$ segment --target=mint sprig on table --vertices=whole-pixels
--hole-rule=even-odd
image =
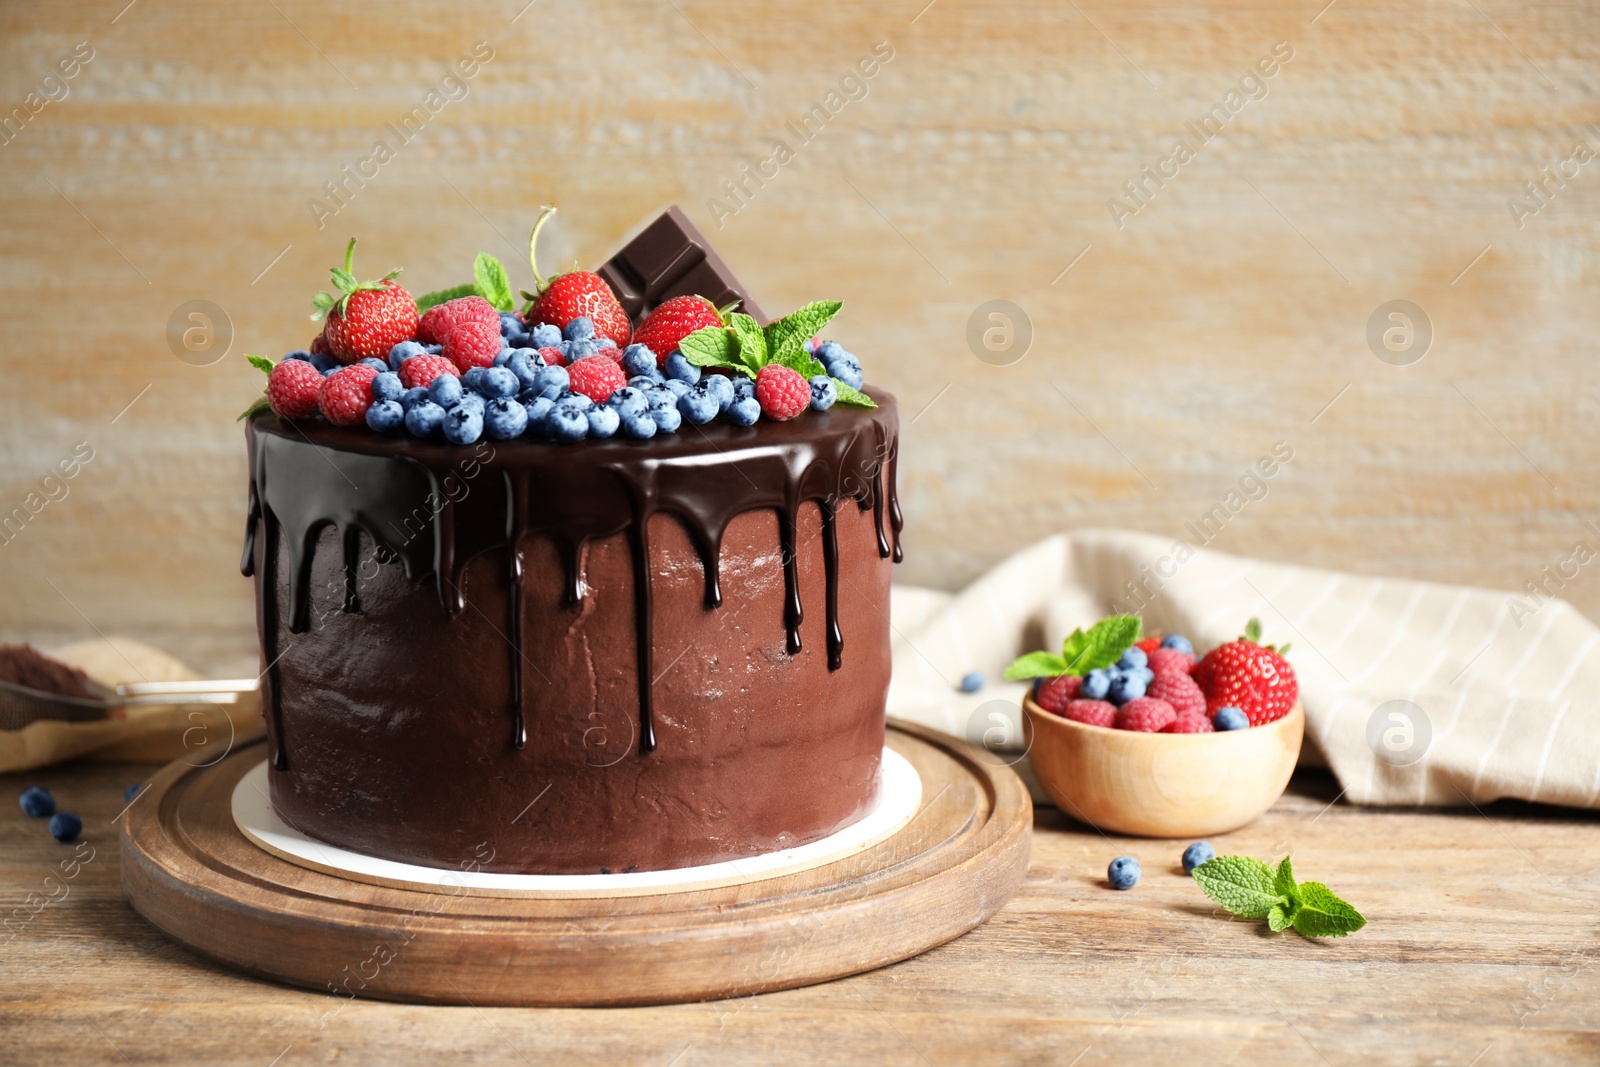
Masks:
[[[426,294],[416,299],[419,312],[425,312],[434,306],[451,300],[474,295],[484,297],[497,311],[510,312],[516,309],[515,294],[503,264],[495,257],[485,252],[480,252],[474,262],[474,282],[468,283]]]
[[[809,304],[763,328],[748,314],[734,312],[725,316],[726,326],[701,328],[679,341],[679,349],[690,364],[703,368],[722,368],[753,378],[768,364],[777,364],[791,368],[806,378],[827,374],[826,368],[802,347],[807,339],[818,334],[842,307],[839,301],[820,301]],[[833,377],[839,403],[871,408],[877,406],[870,396]]]
[[[1004,675],[1007,680],[1016,681],[1067,675],[1084,676],[1093,670],[1102,669],[1116,663],[1127,649],[1141,638],[1143,621],[1135,615],[1114,615],[1101,620],[1088,630],[1076,629],[1064,640],[1061,654],[1041,651],[1024,654],[1008,666]]]
[[[1209,897],[1233,914],[1250,919],[1265,919],[1272,931],[1278,932],[1291,927],[1305,937],[1345,936],[1363,927],[1367,921],[1356,909],[1319,882],[1295,883],[1290,858],[1286,855],[1275,870],[1267,863],[1245,856],[1218,856],[1195,867],[1191,874]]]

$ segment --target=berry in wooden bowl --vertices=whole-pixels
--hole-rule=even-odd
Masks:
[[[1210,651],[1196,664],[1188,641],[1174,634],[1160,641],[1140,637],[1141,621],[1133,616],[1114,616],[1068,638],[1061,654],[1033,653],[1014,662],[1007,677],[1042,679],[1024,702],[1024,724],[1030,761],[1041,783],[1059,809],[1076,820],[1112,832],[1154,837],[1200,836],[1227,832],[1254,820],[1281,795],[1296,764],[1305,728],[1294,672],[1277,649],[1259,644],[1259,623],[1252,619],[1245,636]]]

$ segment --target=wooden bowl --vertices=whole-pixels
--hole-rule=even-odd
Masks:
[[[1139,836],[1168,838],[1197,837],[1226,832],[1245,825],[1267,810],[1284,791],[1298,759],[1304,730],[1304,712],[1298,701],[1285,717],[1265,726],[1206,734],[1153,734],[1089,726],[1046,712],[1029,697],[1024,699],[1024,724],[1030,762],[1042,786],[1063,813],[1100,830]]]

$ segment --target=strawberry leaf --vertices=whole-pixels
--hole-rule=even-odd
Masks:
[[[255,415],[266,411],[270,411],[270,404],[267,397],[263,395],[255,400],[249,407],[239,415],[236,421],[242,421]]]
[[[267,357],[254,355],[246,353],[245,358],[252,366],[266,374],[270,375],[275,366],[274,362]]]
[[[478,295],[478,287],[475,282],[429,293],[417,298],[416,302],[420,313],[447,301],[473,295]]]
[[[836,378],[833,379],[837,394],[837,403],[868,408],[876,408],[877,406],[874,400],[865,393],[852,387]]]
[[[1252,617],[1248,622],[1245,631],[1243,639],[1255,643],[1259,643],[1262,632],[1262,626],[1259,618]]]
[[[728,325],[738,342],[737,357],[749,370],[752,375],[758,372],[769,362],[768,348],[765,336],[761,328],[752,317],[746,314],[736,312],[728,315]]]
[[[1013,661],[1004,672],[1005,680],[1018,681],[1042,677],[1056,677],[1069,672],[1067,662],[1056,654],[1044,651],[1039,651],[1026,654]]]
[[[843,306],[840,301],[818,301],[804,306],[763,328],[770,361],[784,362],[784,357],[791,353],[804,353],[803,345],[806,340],[818,334]]]
[[[477,294],[482,296],[499,311],[508,312],[514,310],[515,300],[506,270],[500,261],[488,253],[480,252],[474,261],[474,274]]]

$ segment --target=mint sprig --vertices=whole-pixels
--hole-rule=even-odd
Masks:
[[[507,313],[516,309],[516,295],[504,265],[494,256],[485,252],[479,252],[473,264],[474,282],[464,284],[428,293],[415,300],[420,313],[447,301],[475,295],[482,297],[499,311]]]
[[[270,375],[276,364],[270,358],[246,353],[245,358],[252,366],[266,374]]]
[[[1065,675],[1081,676],[1116,663],[1127,649],[1140,639],[1143,621],[1135,615],[1113,615],[1099,621],[1087,631],[1076,629],[1064,640],[1061,654],[1040,651],[1029,653],[1016,659],[1005,671],[1005,679],[1014,681]]]
[[[806,305],[765,327],[763,331],[770,361],[790,366],[789,359],[796,355],[810,359],[803,347],[805,340],[817,335],[842,308],[840,301],[818,301]]]
[[[1367,921],[1356,909],[1319,882],[1295,883],[1290,856],[1285,856],[1276,869],[1261,861],[1245,856],[1219,856],[1195,867],[1192,876],[1209,897],[1233,914],[1250,919],[1265,919],[1274,933],[1292,927],[1304,937],[1345,936],[1363,927]]]
[[[804,347],[804,342],[823,328],[843,306],[839,301],[817,301],[763,327],[746,313],[722,311],[725,325],[702,328],[683,338],[678,347],[688,362],[702,368],[721,368],[753,378],[768,364],[778,364],[794,370],[808,379],[828,372]],[[866,394],[833,377],[838,403],[875,409],[876,403]]]

